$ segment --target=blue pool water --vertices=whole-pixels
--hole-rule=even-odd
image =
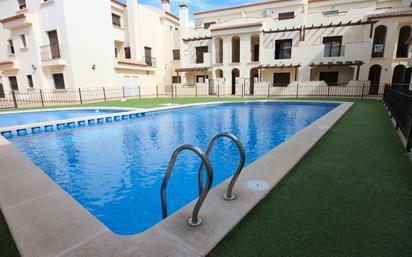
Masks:
[[[174,149],[181,144],[194,144],[205,150],[212,135],[217,132],[228,131],[239,137],[244,145],[247,156],[246,165],[254,161],[337,106],[332,104],[292,103],[239,103],[186,108],[177,110],[155,113],[132,120],[84,128],[70,129],[48,133],[10,138],[11,142],[42,169],[67,192],[115,233],[123,235],[129,235],[141,232],[161,221],[162,217],[161,211],[160,188],[167,165]],[[176,164],[167,189],[169,215],[182,207],[197,197],[197,172],[200,162],[192,152],[183,152]],[[228,139],[220,139],[210,159],[214,169],[214,187],[232,175],[238,165],[239,155],[236,145]]]
[[[82,117],[109,114],[113,113],[124,112],[124,110],[94,109],[83,109],[79,110],[60,110],[52,111],[30,112],[12,113],[0,114],[0,127],[5,127],[19,125],[35,123],[42,122],[46,122],[55,120],[59,120]]]

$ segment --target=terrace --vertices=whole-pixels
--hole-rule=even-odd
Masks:
[[[343,99],[356,103],[339,122],[322,138],[292,170],[286,178],[255,208],[240,223],[209,255],[214,256],[393,256],[410,256],[412,252],[410,248],[412,216],[412,167],[381,101],[366,99]],[[85,106],[100,106],[146,108],[159,106],[163,104],[184,104],[213,101],[217,98],[161,98],[159,99],[141,99],[89,104]],[[19,256],[5,223],[0,220],[0,252],[8,256]],[[217,101],[241,100],[234,98],[222,98]]]

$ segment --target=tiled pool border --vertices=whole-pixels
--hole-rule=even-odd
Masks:
[[[205,256],[260,202],[319,140],[351,107],[353,103],[324,101],[268,101],[278,102],[342,103],[340,105],[304,129],[245,168],[234,189],[238,199],[230,202],[224,200],[223,196],[230,178],[211,190],[200,212],[204,223],[200,227],[194,228],[187,225],[186,220],[190,215],[194,202],[187,205],[169,217],[145,232],[132,236],[120,236],[113,233],[85,209],[5,139],[0,136],[0,161],[2,165],[0,171],[0,207],[22,257],[33,256],[83,256],[157,256]],[[204,103],[160,108],[154,108],[143,111],[131,111],[138,113],[146,113],[155,111],[202,105],[218,104],[216,103]],[[269,102],[267,101],[250,101],[254,102]]]

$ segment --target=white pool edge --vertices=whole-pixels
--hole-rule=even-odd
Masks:
[[[0,171],[0,206],[22,257],[31,256],[193,256],[205,256],[262,200],[318,141],[351,107],[353,103],[330,101],[276,101],[270,100],[258,101],[254,100],[246,102],[300,102],[323,103],[342,103],[340,105],[251,164],[242,173],[234,189],[238,199],[229,203],[222,198],[230,177],[211,191],[199,213],[205,224],[196,228],[189,227],[185,220],[190,216],[194,202],[187,205],[160,223],[143,233],[132,236],[119,236],[114,234],[55,183],[44,173],[12,146],[9,141],[0,136],[0,161],[5,164]],[[236,101],[195,104],[147,109],[142,112],[148,112],[194,106],[227,103],[237,103]],[[255,191],[247,184],[255,180],[264,181],[269,187],[261,191]]]

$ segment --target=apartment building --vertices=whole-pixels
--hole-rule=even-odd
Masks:
[[[179,67],[180,48],[179,37],[179,19],[170,13],[169,0],[162,0],[163,10],[140,4],[135,0],[131,0],[126,4],[111,0],[2,0],[0,4],[0,94],[12,90],[48,89],[61,90],[74,88],[129,87],[142,86],[147,91],[154,90],[157,84],[171,83],[172,71]]]
[[[408,60],[411,56],[409,45],[411,41],[412,15],[411,1],[395,0],[274,0],[213,10],[207,10],[194,13],[194,25],[188,21],[188,4],[180,4],[180,14],[181,28],[180,32],[182,60],[180,68],[176,69],[175,75],[182,84],[191,85],[208,82],[210,93],[216,92],[216,84],[224,84],[226,94],[238,94],[236,83],[245,83],[250,85],[250,93],[253,94],[253,88],[259,84],[283,86],[298,82],[303,84],[309,81],[332,85],[370,81],[370,94],[377,93],[379,83],[410,83],[412,70],[408,65]]]

